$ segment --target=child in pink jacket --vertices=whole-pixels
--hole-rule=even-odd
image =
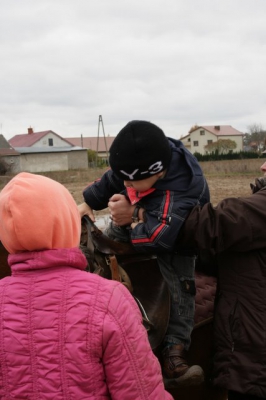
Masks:
[[[0,194],[0,239],[9,253],[8,260],[13,275],[0,280],[0,399],[48,399],[64,400],[71,399],[102,400],[106,399],[121,400],[169,400],[173,397],[164,389],[160,366],[150,347],[139,310],[128,290],[121,284],[84,271],[87,264],[86,259],[79,249],[80,233],[81,228],[79,211],[73,198],[66,188],[57,182],[45,177],[27,173],[20,173],[7,184]]]

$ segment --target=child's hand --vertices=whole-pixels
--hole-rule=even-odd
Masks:
[[[80,214],[81,218],[85,215],[86,215],[94,222],[95,222],[95,218],[93,212],[93,211],[87,204],[87,203],[83,202],[85,203],[81,203],[78,207]]]
[[[131,223],[131,228],[134,229],[138,224],[143,223],[145,222],[141,220],[137,221],[139,222],[135,222]]]
[[[110,199],[108,205],[110,212],[112,221],[117,225],[120,226],[130,225],[132,222],[132,215],[135,208],[134,204],[133,207],[128,200],[124,195],[118,194],[114,194]]]

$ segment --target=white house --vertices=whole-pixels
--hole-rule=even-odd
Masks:
[[[34,173],[36,172],[59,171],[63,170],[88,169],[88,158],[87,149],[74,145],[51,130],[39,132],[34,132],[32,128],[28,128],[28,133],[16,135],[9,140],[8,142],[12,148],[20,154],[19,161],[16,172],[25,171]]]
[[[32,128],[28,128],[28,133],[24,134],[19,134],[14,136],[8,141],[13,148],[18,147],[35,147],[39,148],[50,147],[73,147],[73,144],[66,139],[60,136],[51,130],[44,131],[38,132],[34,132]]]
[[[244,133],[241,132],[229,125],[219,125],[215,126],[197,126],[191,130],[189,134],[185,136],[180,138],[180,139],[187,149],[193,154],[196,152],[203,155],[207,153],[205,146],[211,143],[216,142],[220,139],[229,139],[235,142],[237,146],[233,151],[238,152],[243,150],[243,139]]]

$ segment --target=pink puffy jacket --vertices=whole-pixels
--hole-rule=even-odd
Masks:
[[[2,279],[0,285],[0,399],[80,400],[102,400],[106,399],[121,400],[168,400],[173,398],[164,388],[159,364],[150,347],[145,329],[142,325],[141,316],[133,298],[122,284],[85,272],[86,261],[79,249],[61,249],[16,254],[8,256],[13,276]]]

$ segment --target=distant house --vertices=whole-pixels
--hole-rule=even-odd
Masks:
[[[244,134],[236,129],[229,125],[219,125],[215,126],[197,126],[191,130],[189,134],[181,138],[180,139],[187,149],[193,154],[196,152],[202,154],[202,155],[206,154],[205,146],[211,143],[216,142],[220,139],[229,139],[235,142],[237,146],[233,151],[238,152],[243,150],[243,138]]]
[[[38,132],[34,132],[32,128],[28,128],[28,133],[16,135],[12,137],[9,141],[10,145],[14,147],[37,147],[41,148],[46,147],[73,147],[73,144],[68,141],[57,134],[51,130],[44,131]]]
[[[13,148],[4,137],[1,133],[0,138],[0,161],[1,167],[0,165],[1,174],[9,173],[13,174],[19,171],[20,159],[20,153]]]
[[[79,137],[75,137],[67,138],[67,140],[71,143],[76,146],[80,146],[84,148],[92,150],[96,152],[99,158],[104,159],[102,160],[108,161],[109,155],[109,150],[112,143],[115,138],[115,137],[108,136],[104,137],[85,137],[81,136]]]
[[[65,170],[86,169],[88,168],[88,161],[87,150],[81,147],[75,146],[67,140],[50,130],[39,132],[34,132],[32,128],[28,128],[28,133],[24,134],[16,135],[7,142],[20,154],[19,170],[16,172],[25,171],[34,173],[38,172],[57,171]]]

